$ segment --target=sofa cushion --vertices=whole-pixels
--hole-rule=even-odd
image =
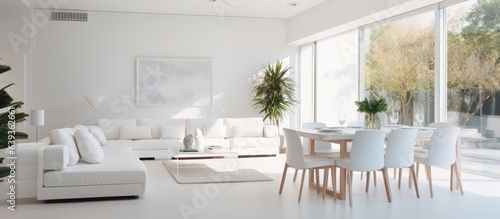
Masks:
[[[103,131],[105,135],[107,140],[112,140],[119,139],[120,137],[120,129],[122,125],[126,125],[133,126],[137,125],[136,119],[98,119],[97,122],[97,126],[101,128]]]
[[[234,132],[233,128],[234,126],[247,127],[260,127],[260,129],[263,129],[263,123],[262,118],[225,118],[224,121],[227,127],[226,130],[226,138],[230,138],[234,137]]]
[[[168,124],[165,124],[161,125],[161,138],[164,139],[182,139],[185,135],[185,125],[183,124],[174,125]]]
[[[102,147],[104,151],[109,150],[115,148],[126,148],[134,150],[168,150],[169,146],[176,146],[183,147],[182,139],[145,139],[141,140],[109,140],[107,145]]]
[[[186,119],[186,136],[187,134],[191,134],[194,136],[196,129],[204,130],[205,125],[207,127],[215,126],[213,127],[222,127],[220,126],[224,125],[223,120],[222,118],[210,119],[196,119],[190,118],[192,119]]]
[[[136,140],[132,142],[132,143],[128,145],[134,150],[167,150],[172,146],[179,146],[183,147],[182,139],[145,139],[143,140]]]
[[[275,138],[255,137],[248,137],[244,138],[234,138],[228,139],[232,148],[249,148],[256,147],[254,148],[263,147],[279,147],[279,138]]]
[[[94,164],[98,163],[102,161],[104,157],[104,154],[100,144],[94,136],[89,132],[82,130],[77,130],[75,133],[75,139],[77,143],[77,146],[81,156],[82,160],[88,163]]]
[[[50,132],[49,138],[51,143],[51,144],[62,145],[66,145],[68,148],[68,153],[69,157],[68,161],[68,165],[75,165],[80,159],[80,157],[74,137],[70,135],[68,131],[70,129],[55,129]]]
[[[183,119],[149,119],[142,118],[138,119],[138,125],[150,125],[151,127],[151,134],[152,138],[157,139],[161,138],[161,125],[165,124],[172,125],[185,125],[185,120]]]
[[[78,165],[70,166],[60,171],[49,171],[44,174],[44,186],[49,187],[87,186],[96,185],[107,185],[130,184],[142,184],[147,182],[147,171],[143,163],[138,158],[128,157],[110,157],[106,156],[102,162],[98,164],[79,163]]]
[[[89,131],[97,140],[101,146],[106,145],[107,143],[106,137],[102,129],[97,126],[87,126],[89,127]]]
[[[226,130],[226,125],[216,123],[212,125],[204,125],[203,127],[203,131],[204,137],[209,138],[225,138]]]
[[[251,127],[253,126],[233,126],[233,137],[262,137],[263,135],[263,128],[259,126]]]
[[[277,126],[273,125],[264,125],[263,129],[264,135],[264,137],[269,138],[274,138],[279,136],[279,131]]]
[[[120,129],[120,139],[125,140],[148,139],[151,139],[151,126],[136,126],[122,125]]]

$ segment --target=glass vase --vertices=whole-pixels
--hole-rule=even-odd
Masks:
[[[365,128],[368,129],[380,129],[381,127],[380,119],[379,118],[376,113],[366,113],[365,116]]]

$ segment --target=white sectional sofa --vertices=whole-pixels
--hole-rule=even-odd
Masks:
[[[17,148],[17,167],[18,174],[16,184],[19,198],[35,197],[39,200],[124,196],[139,196],[145,193],[147,178],[147,172],[143,162],[138,158],[168,158],[172,155],[168,148],[183,148],[182,140],[186,134],[194,134],[199,133],[203,147],[210,146],[220,146],[234,151],[241,155],[276,155],[279,150],[279,144],[278,127],[270,125],[264,125],[261,118],[227,118],[205,119],[99,119],[97,123],[98,129],[101,134],[92,132],[87,126],[78,125],[73,128],[65,128],[53,130],[50,139],[46,138],[39,143],[20,144]],[[103,155],[103,159],[96,163],[88,163],[82,157],[87,151],[82,151],[77,142],[75,131],[81,129],[93,134]],[[52,135],[55,133],[64,134],[68,143],[63,143]],[[0,182],[0,189],[3,195],[7,194],[9,184]],[[72,133],[67,135],[63,133]]]
[[[137,119],[97,119],[97,126],[101,128],[106,136],[108,146],[115,147],[130,147],[137,156],[141,158],[147,158],[164,159],[172,156],[173,154],[169,152],[169,147],[176,148],[183,148],[182,140],[186,134],[191,134],[195,135],[198,129],[202,134],[203,146],[219,146],[236,152],[240,155],[275,155],[279,153],[279,146],[280,142],[277,127],[273,125],[267,125],[263,124],[262,118],[230,118],[196,119],[191,118],[185,119],[154,119],[141,118]]]

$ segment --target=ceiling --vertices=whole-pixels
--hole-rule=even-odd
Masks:
[[[48,1],[51,2],[63,2],[57,7],[64,10],[100,11],[121,12],[158,13],[171,14],[214,16],[254,17],[287,19],[322,3],[328,0],[216,0],[214,3],[207,0],[65,0],[63,1]],[[55,8],[52,6],[44,6],[43,3],[49,2],[46,0],[24,0],[29,7],[36,8]],[[296,6],[292,7],[286,5],[292,2],[300,3]],[[12,0],[8,0],[5,2],[12,2]],[[18,0],[13,0],[16,2],[22,2]],[[2,0],[2,8],[4,1]]]

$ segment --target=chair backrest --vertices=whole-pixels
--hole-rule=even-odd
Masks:
[[[385,163],[385,167],[390,168],[403,168],[410,167],[414,162],[414,148],[415,140],[417,135],[418,129],[414,128],[410,128],[406,129],[398,129],[391,131],[387,140],[386,145]]]
[[[305,167],[304,156],[302,147],[299,135],[298,134],[295,130],[286,128],[283,128],[284,134],[285,134],[286,148],[286,161],[289,166],[293,168],[299,169],[303,169]]]
[[[435,123],[430,123],[429,126],[431,128],[450,128],[455,126],[451,123],[445,122],[433,122]]]
[[[429,165],[446,166],[450,165],[455,162],[456,156],[456,149],[457,145],[456,145],[460,129],[461,128],[455,127],[450,128],[439,128],[434,131],[431,137],[427,161]]]
[[[386,134],[386,131],[378,130],[359,130],[355,132],[351,150],[350,159],[350,169],[354,171],[363,171],[363,172],[379,170],[384,167],[384,142]]]
[[[303,123],[302,126],[303,129],[312,129],[323,128],[327,127],[325,123],[317,122],[306,122],[308,123]],[[331,143],[320,141],[316,141],[315,144],[315,149],[331,149]],[[303,138],[303,144],[304,150],[307,150],[309,146],[309,139],[307,138]]]

